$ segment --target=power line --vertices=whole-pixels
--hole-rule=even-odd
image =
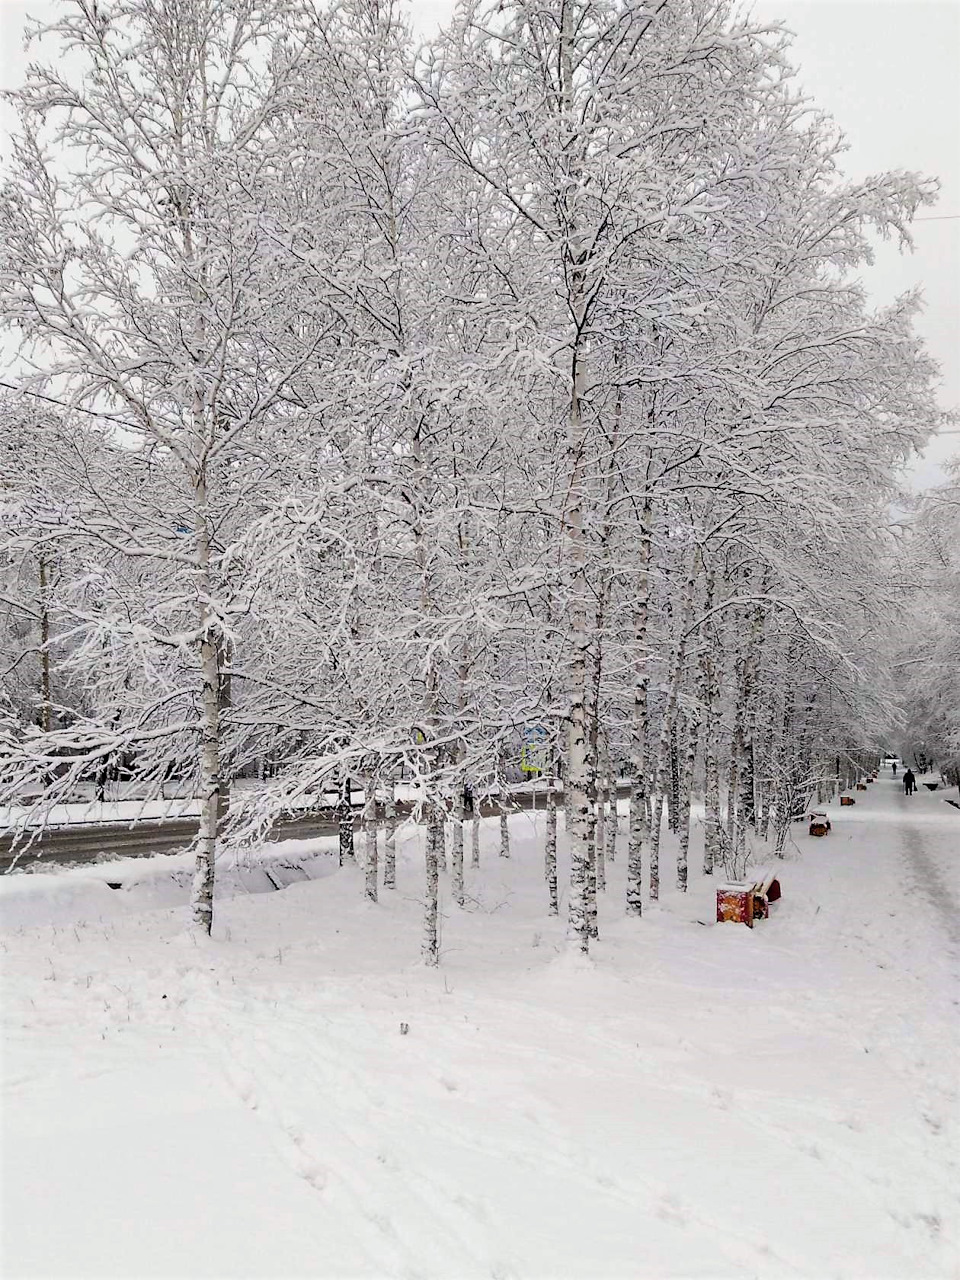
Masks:
[[[953,220],[960,219],[960,214],[954,214],[950,215],[938,215],[922,216],[914,218],[913,221]]]
[[[53,404],[73,412],[77,412],[117,423],[128,427],[134,430],[141,430],[142,426],[115,415],[89,409],[69,403],[60,399],[0,380],[0,387]]]

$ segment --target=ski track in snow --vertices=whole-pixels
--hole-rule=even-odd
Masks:
[[[697,876],[686,900],[669,889],[639,924],[621,915],[623,858],[610,869],[602,939],[589,962],[564,951],[561,925],[545,920],[530,815],[514,819],[515,855],[507,867],[494,857],[497,822],[484,823],[485,870],[470,913],[445,908],[445,968],[438,975],[416,965],[419,833],[405,836],[399,892],[375,908],[361,901],[358,871],[223,904],[218,937],[202,944],[183,932],[183,909],[147,910],[105,918],[21,929],[4,917],[6,1119],[25,1126],[15,1150],[30,1152],[33,1131],[69,1162],[70,1098],[114,1096],[118,1114],[137,1111],[121,1086],[172,1060],[171,1102],[155,1100],[176,1121],[179,1070],[207,1063],[224,1083],[224,1122],[251,1153],[256,1198],[226,1156],[197,1150],[216,1199],[183,1232],[203,1253],[187,1271],[164,1251],[165,1183],[136,1210],[157,1215],[155,1257],[138,1275],[222,1275],[223,1231],[251,1231],[250,1244],[234,1241],[236,1275],[521,1280],[663,1276],[950,1278],[960,1277],[955,889],[960,815],[930,795],[905,800],[885,778],[853,813],[841,809],[826,841],[795,837],[800,852],[782,866],[782,909],[755,930],[698,927],[712,900],[712,883]],[[5,1168],[3,1275],[134,1275],[87,1220],[57,1233],[58,1214],[29,1195],[42,1171]],[[78,1175],[96,1181],[114,1158],[106,1134],[96,1160]],[[146,1187],[157,1159],[145,1128],[141,1153]],[[267,1203],[288,1206],[290,1220],[279,1239]]]

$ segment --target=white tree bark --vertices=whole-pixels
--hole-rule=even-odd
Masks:
[[[628,856],[626,909],[627,915],[642,916],[643,871],[642,866],[642,852],[647,819],[646,756],[649,678],[646,657],[650,594],[650,571],[652,552],[652,499],[647,495],[640,511],[640,536],[638,556],[638,575],[633,620],[633,640],[635,676],[631,725],[631,772],[628,823]]]
[[[708,620],[701,629],[700,646],[700,699],[703,706],[704,790],[705,817],[704,822],[703,874],[709,876],[722,861],[720,838],[721,808],[719,778],[719,724],[718,691],[715,667],[717,638],[716,628],[713,620]],[[715,570],[708,563],[706,575],[704,597],[704,614],[709,615],[715,603]]]
[[[48,733],[53,725],[50,632],[50,608],[48,566],[45,556],[41,553],[38,557],[38,594],[37,599],[39,620],[40,694],[40,727],[43,732]]]
[[[345,771],[341,775],[339,783],[338,822],[339,860],[341,867],[349,862],[355,862],[354,827],[351,791],[351,779]]]
[[[471,822],[471,867],[477,870],[480,866],[480,820],[476,813]],[[475,798],[474,800],[475,807],[477,803]]]
[[[544,857],[545,863],[545,875],[548,897],[548,907],[549,915],[559,915],[557,856],[557,799],[554,776],[550,774],[547,778]]]
[[[364,803],[362,821],[364,840],[364,891],[366,899],[375,904],[378,900],[378,831],[376,817],[376,787],[373,779],[369,778],[364,780]]]
[[[650,838],[649,896],[652,903],[659,899],[660,885],[660,873],[659,858],[664,798],[662,791],[658,790],[654,796]]]
[[[618,791],[616,772],[612,762],[608,745],[604,754],[606,786],[605,791],[605,797],[607,805],[605,828],[606,845],[605,850],[606,861],[611,864],[615,862],[617,850],[617,840],[619,832]]]
[[[212,932],[215,875],[218,829],[221,805],[220,756],[220,710],[221,680],[219,662],[220,647],[216,620],[210,602],[212,595],[209,528],[207,522],[206,475],[201,471],[195,480],[195,534],[198,571],[197,595],[199,599],[201,693],[201,709],[199,729],[200,747],[200,793],[201,805],[195,869],[191,900],[194,923],[208,935]]]
[[[464,870],[464,778],[458,773],[453,806],[451,853],[451,892],[454,902],[459,906],[463,907],[465,899]]]
[[[598,776],[596,780],[595,789],[597,796],[594,841],[596,872],[596,887],[599,892],[603,892],[606,887],[606,826],[605,803],[605,784],[603,776]]]
[[[396,789],[394,780],[391,776],[388,780],[385,804],[384,872],[383,884],[385,889],[396,889],[396,830],[397,824]]]
[[[716,693],[713,681],[713,667],[709,656],[705,656],[704,688],[709,690],[706,705],[704,729],[704,794],[705,806],[703,871],[705,875],[712,875],[715,868],[722,864],[720,777],[718,750],[719,746],[719,714],[715,701]]]
[[[660,823],[667,784],[666,774],[669,767],[670,744],[673,737],[686,653],[696,591],[699,552],[694,552],[691,557],[683,592],[683,604],[680,614],[680,628],[674,646],[669,678],[667,703],[663,712],[659,741],[654,770],[654,794],[650,862],[650,900],[658,900],[660,887],[659,864]]]
[[[427,820],[425,858],[425,884],[426,894],[424,904],[422,955],[424,963],[431,968],[439,964],[439,853],[444,840],[444,826],[442,813],[431,805]]]
[[[677,886],[680,891],[686,893],[688,885],[688,865],[691,828],[690,817],[693,781],[698,743],[698,719],[692,715],[687,719],[687,730],[680,788],[679,841],[677,867]]]

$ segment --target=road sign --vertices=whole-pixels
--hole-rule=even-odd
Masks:
[[[521,771],[528,774],[545,772],[549,767],[550,763],[549,736],[547,729],[540,725],[532,725],[524,728],[522,732],[522,742],[520,760]]]

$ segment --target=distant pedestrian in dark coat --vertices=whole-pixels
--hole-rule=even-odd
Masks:
[[[909,796],[917,790],[915,777],[912,771],[908,768],[903,777],[904,793]]]
[[[892,761],[892,771],[893,777],[897,777],[897,771],[898,767],[896,761]]]

